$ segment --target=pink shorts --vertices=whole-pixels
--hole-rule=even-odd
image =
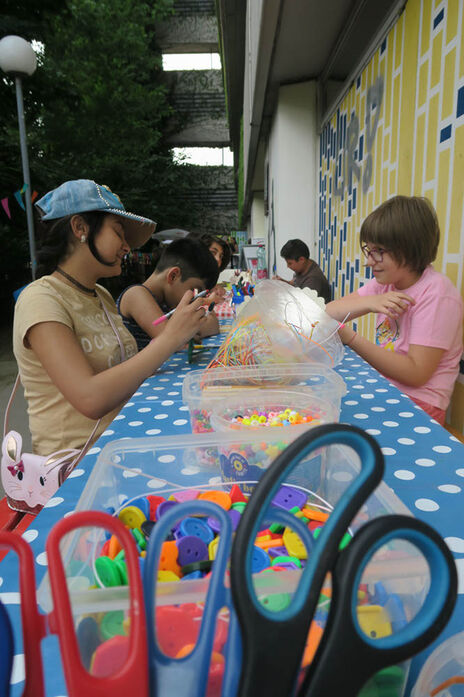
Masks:
[[[424,402],[421,400],[410,397],[413,402],[419,406],[428,414],[440,424],[444,427],[445,423],[446,411],[437,407]]]

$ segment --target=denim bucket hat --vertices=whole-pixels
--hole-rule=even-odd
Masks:
[[[150,219],[126,211],[118,196],[111,191],[107,186],[98,184],[92,180],[80,179],[66,182],[43,196],[35,205],[41,212],[41,220],[45,221],[58,219],[67,216],[85,212],[98,211],[114,214],[123,218],[127,242],[132,249],[142,246],[150,237],[156,228],[156,223]]]

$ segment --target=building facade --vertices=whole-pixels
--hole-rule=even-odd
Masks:
[[[279,256],[280,247],[292,236],[304,239],[331,282],[335,297],[354,291],[367,280],[360,258],[359,231],[362,220],[383,201],[396,194],[428,196],[437,210],[442,236],[435,268],[448,276],[464,296],[464,4],[459,0],[410,0],[403,2],[308,3],[303,0],[270,0],[263,3],[243,1],[244,31],[241,115],[241,138],[237,147],[237,114],[228,113],[238,170],[243,169],[242,220],[251,232],[257,227],[268,240],[269,266],[286,277],[285,263]],[[448,416],[448,422],[462,433],[464,425],[464,375],[460,373]],[[238,62],[232,50],[227,51],[231,4],[237,6],[239,0],[225,0],[220,3],[226,70],[228,61]],[[374,316],[367,316],[357,323],[361,332],[373,340]],[[240,80],[232,71],[231,79]]]

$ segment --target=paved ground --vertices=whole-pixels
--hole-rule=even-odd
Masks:
[[[11,327],[7,326],[0,328],[0,412],[1,434],[3,440],[3,424],[5,411],[11,391],[17,372],[17,368],[12,349]],[[30,451],[31,444],[28,426],[27,409],[22,391],[19,387],[10,413],[9,422],[9,428],[17,431],[22,434],[23,442],[23,450]],[[3,490],[0,482],[0,498],[3,497]]]

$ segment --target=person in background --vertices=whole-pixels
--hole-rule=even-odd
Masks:
[[[296,239],[290,239],[282,248],[280,252],[280,256],[285,259],[288,268],[292,270],[294,274],[292,281],[287,281],[276,275],[275,279],[287,282],[291,285],[301,288],[307,287],[316,291],[318,295],[324,299],[327,304],[331,299],[331,291],[329,283],[318,264],[310,258],[309,248],[302,240]]]
[[[41,217],[38,227],[38,278],[22,291],[14,308],[13,347],[27,403],[33,451],[42,456],[66,448],[82,448],[100,417],[101,422],[93,438],[98,438],[142,382],[154,372],[178,348],[200,331],[205,318],[204,299],[193,300],[193,292],[185,287],[176,311],[156,340],[138,354],[135,340],[123,325],[111,295],[96,281],[120,275],[123,257],[132,249],[141,246],[149,239],[156,225],[152,220],[127,212],[119,198],[107,188],[87,179],[67,181],[41,198],[35,205]]]
[[[139,350],[147,346],[153,338],[159,337],[169,326],[171,319],[153,327],[153,321],[177,306],[186,291],[200,291],[214,287],[218,277],[218,265],[206,246],[197,239],[189,237],[183,239],[175,240],[164,249],[155,269],[143,283],[131,285],[122,292],[117,301],[117,307],[125,326],[129,330],[136,340]],[[209,336],[209,316],[202,324],[202,331],[196,335]],[[211,297],[209,304],[215,298]]]
[[[462,338],[463,304],[461,296],[448,278],[435,270],[431,265],[436,256],[440,238],[439,224],[434,208],[427,199],[413,196],[395,196],[382,204],[367,217],[361,226],[360,237],[361,248],[374,277],[354,293],[334,301],[326,307],[326,311],[337,320],[343,321],[348,313],[351,320],[371,312],[376,312],[376,343],[372,343],[348,326],[339,331],[342,340],[401,390],[438,422],[444,425],[446,412],[457,376],[463,349]]]

